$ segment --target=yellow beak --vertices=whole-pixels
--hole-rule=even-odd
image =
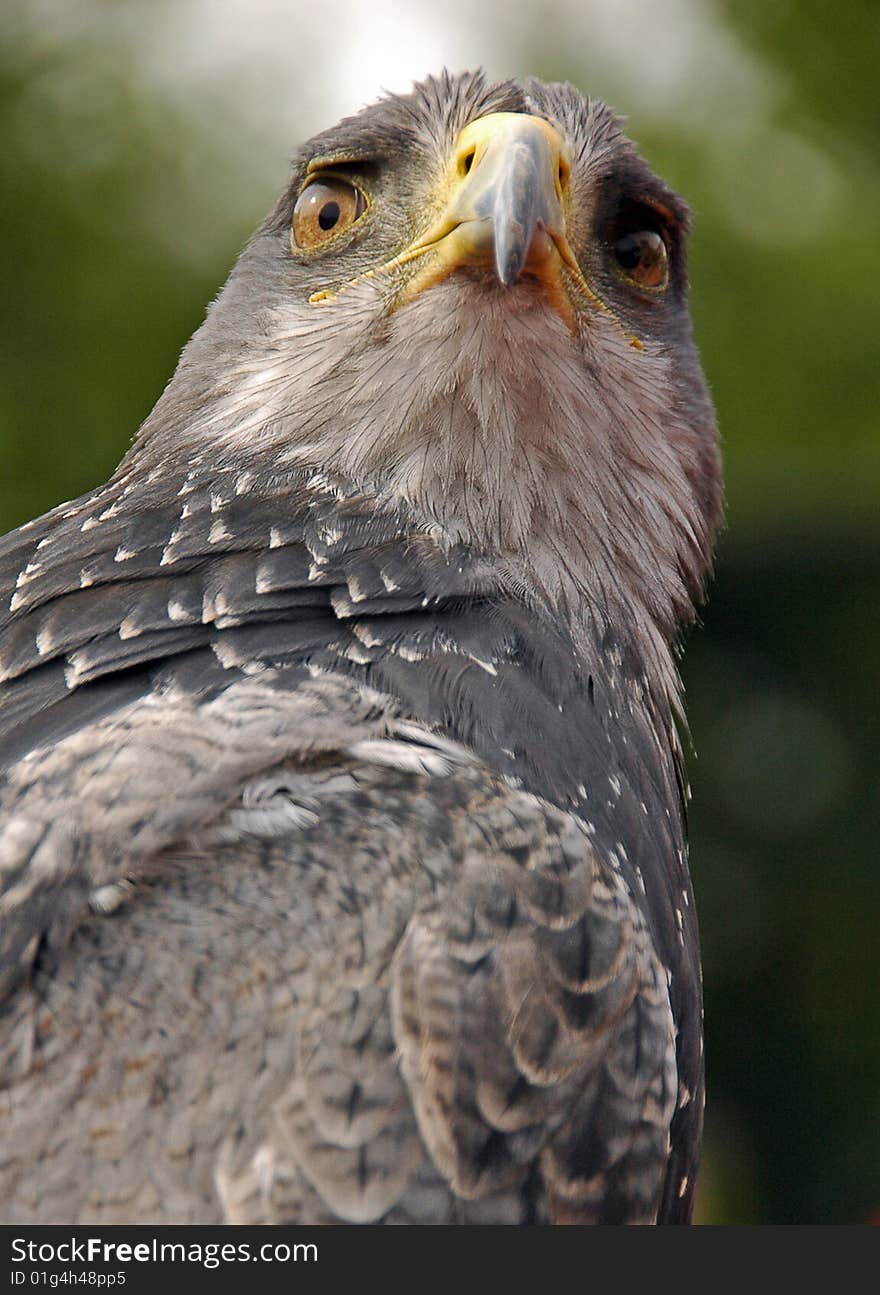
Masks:
[[[400,263],[430,253],[421,269],[408,283],[401,304],[465,266],[482,267],[493,272],[500,283],[507,288],[525,274],[543,281],[552,304],[562,313],[570,327],[574,327],[574,313],[562,281],[561,270],[564,264],[582,278],[565,236],[565,206],[570,166],[564,139],[550,123],[538,117],[511,113],[496,113],[472,123],[463,130],[457,141],[445,206],[432,226],[398,259]]]
[[[507,287],[519,277],[529,260],[543,265],[555,239],[564,236],[563,187],[569,169],[561,135],[543,119],[512,113],[498,113],[474,122],[464,130],[458,140],[448,202],[438,222],[413,246],[429,247],[444,243],[444,259],[462,264],[493,262],[499,281]]]

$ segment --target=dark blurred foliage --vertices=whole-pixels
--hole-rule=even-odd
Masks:
[[[697,216],[692,258],[695,324],[725,438],[730,518],[701,630],[691,636],[684,662],[693,740],[692,863],[704,941],[708,1081],[707,1148],[698,1209],[703,1221],[836,1222],[865,1220],[880,1207],[880,1021],[878,1013],[878,751],[880,747],[880,293],[877,281],[879,15],[874,1],[748,0],[719,9],[719,17],[782,86],[760,130],[718,121],[715,147],[705,147],[717,123],[671,130],[643,110],[629,122],[649,158],[692,202]],[[2,305],[0,331],[0,532],[90,487],[111,472],[272,194],[265,182],[222,173],[226,155],[181,109],[132,88],[136,49],[101,54],[100,42],[31,43],[12,21],[0,39]],[[555,49],[544,25],[529,71],[613,93]]]

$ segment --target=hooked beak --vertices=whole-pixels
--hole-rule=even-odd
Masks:
[[[431,253],[406,287],[402,300],[407,301],[466,265],[492,270],[499,283],[508,288],[526,274],[543,282],[552,303],[573,328],[575,317],[561,278],[562,265],[573,267],[579,280],[581,275],[566,238],[564,209],[570,167],[563,138],[547,120],[523,114],[496,113],[469,124],[457,141],[445,205],[438,218],[400,258],[401,262]]]

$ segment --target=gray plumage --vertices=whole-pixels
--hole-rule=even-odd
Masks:
[[[606,107],[565,86],[488,84],[479,74],[435,79],[346,121],[299,152],[288,189],[250,244],[112,481],[0,541],[0,883],[0,1073],[4,1087],[0,1199],[5,1222],[674,1222],[690,1218],[703,1105],[699,947],[686,856],[675,644],[708,572],[721,495],[714,419],[689,332],[684,265],[685,207],[643,164]],[[420,264],[400,259],[430,218],[464,127],[500,111],[548,120],[566,143],[566,232],[594,301],[566,279],[576,324],[557,309],[537,271],[504,288],[483,266],[466,264],[407,299]],[[314,158],[370,194],[365,215],[313,253],[290,245],[291,215]],[[614,240],[632,214],[654,213],[669,248],[665,292],[639,292],[614,269]]]

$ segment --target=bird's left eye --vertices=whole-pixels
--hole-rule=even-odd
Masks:
[[[351,227],[366,212],[367,204],[365,196],[358,187],[341,177],[323,176],[306,186],[301,192],[294,208],[292,224],[292,240],[301,250],[311,250],[328,242]]]
[[[646,229],[624,234],[614,244],[614,254],[620,271],[625,278],[639,287],[658,290],[666,286],[668,275],[668,254],[665,239],[655,230]]]

